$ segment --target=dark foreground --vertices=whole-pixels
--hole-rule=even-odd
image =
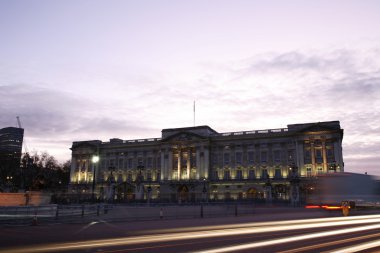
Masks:
[[[100,219],[86,224],[62,224],[58,223],[33,226],[2,226],[0,232],[0,252],[144,252],[331,252],[338,249],[342,252],[380,252],[380,214],[364,212],[348,217],[340,217],[339,213],[329,213],[313,210],[301,210],[303,211],[291,212],[261,213],[256,215],[236,217],[183,219],[179,220],[165,220],[130,222],[107,222]]]

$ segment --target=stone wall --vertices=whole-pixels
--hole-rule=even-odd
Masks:
[[[20,206],[31,205],[35,206],[49,204],[51,199],[51,194],[49,193],[37,192],[29,192],[27,193],[0,193],[0,206]]]

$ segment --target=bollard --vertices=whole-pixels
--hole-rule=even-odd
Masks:
[[[99,216],[100,209],[100,205],[97,205],[97,216]]]
[[[84,217],[84,208],[85,210],[84,205],[82,205],[81,208],[82,209],[81,212],[81,216]]]
[[[163,219],[163,210],[164,209],[160,208],[160,219]]]
[[[108,205],[104,205],[104,214],[107,214],[108,212]]]
[[[37,216],[37,212],[36,209],[32,220],[32,224],[30,225],[34,226],[37,226],[38,224]]]
[[[237,218],[238,214],[238,208],[236,203],[235,208],[235,215]]]
[[[201,210],[200,217],[203,218],[203,204],[201,204]]]

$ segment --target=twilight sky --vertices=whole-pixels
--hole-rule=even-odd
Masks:
[[[166,1],[66,0],[62,1],[38,0],[0,0],[0,127],[17,126],[16,116],[20,116],[25,132],[25,139],[29,150],[47,151],[61,161],[69,160],[72,141],[95,139],[106,141],[111,138],[130,139],[160,137],[162,128],[193,126],[193,101],[196,100],[196,125],[208,125],[220,132],[281,128],[288,124],[339,120],[344,131],[343,151],[346,171],[380,175],[380,2],[367,0],[292,1],[216,0]]]

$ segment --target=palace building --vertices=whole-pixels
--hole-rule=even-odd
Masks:
[[[72,160],[69,192],[115,201],[141,201],[188,202],[258,199],[299,200],[306,189],[310,180],[320,174],[343,171],[344,167],[342,152],[343,129],[341,129],[339,121],[324,122],[288,125],[287,128],[220,133],[208,126],[201,126],[167,129],[163,128],[161,138],[156,138],[132,140],[112,139],[108,142],[97,140],[72,142]]]

